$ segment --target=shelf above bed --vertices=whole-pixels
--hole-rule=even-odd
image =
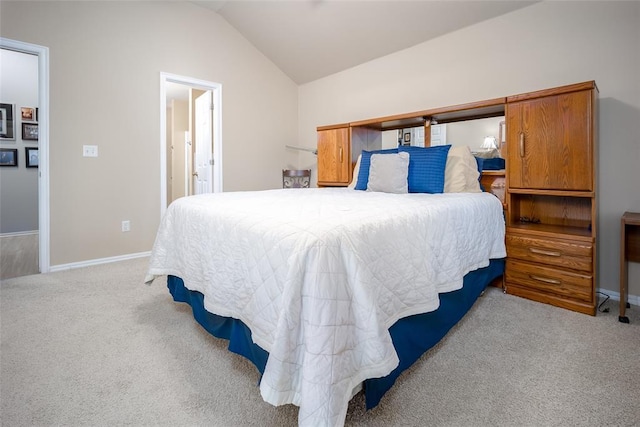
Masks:
[[[503,116],[505,113],[505,108],[506,98],[497,98],[483,101],[425,110],[415,112],[358,121],[349,123],[350,127],[365,127],[378,130],[390,130],[416,127],[424,125],[426,119],[434,120],[439,124],[486,118]]]

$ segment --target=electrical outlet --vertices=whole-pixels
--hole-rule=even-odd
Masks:
[[[129,232],[130,230],[130,221],[128,220],[124,220],[126,221],[122,221],[122,226],[121,224],[122,230],[122,232]]]
[[[98,157],[98,146],[96,145],[83,145],[83,156],[86,157]]]

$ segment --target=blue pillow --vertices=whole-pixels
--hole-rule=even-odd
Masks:
[[[357,190],[366,190],[368,182],[370,165],[371,155],[374,154],[383,154],[398,153],[397,147],[392,149],[388,149],[372,151],[362,151],[361,155],[360,166],[357,183],[354,189]]]
[[[408,179],[408,189],[410,193],[440,193],[444,192],[445,171],[447,156],[451,145],[444,145],[440,146],[428,147],[401,146],[399,149],[400,153],[404,151],[409,153],[410,157]]]

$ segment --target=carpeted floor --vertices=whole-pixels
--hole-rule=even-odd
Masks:
[[[163,280],[156,280],[150,287],[143,284],[147,258],[67,271],[0,281],[0,425],[4,426],[111,426],[115,425],[210,426],[296,426],[298,409],[291,405],[276,408],[261,400],[258,385],[258,372],[250,363],[226,350],[226,342],[211,337],[193,320],[189,306],[173,302]],[[617,301],[605,303],[611,312],[592,317],[510,296],[492,287],[447,337],[404,374],[376,408],[365,413],[363,397],[358,394],[350,404],[346,422],[347,426],[507,426],[596,425],[629,426],[640,425],[640,310],[636,306],[627,311],[632,324],[618,323]]]

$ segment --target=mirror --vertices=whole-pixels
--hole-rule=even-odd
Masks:
[[[431,125],[431,146],[449,144],[453,146],[468,145],[475,156],[486,158],[499,157],[504,143],[505,130],[504,126],[505,116],[495,117]],[[420,127],[383,131],[382,136],[382,148],[392,148],[402,145],[424,146],[424,127]],[[489,141],[496,141],[493,149],[488,145]]]

